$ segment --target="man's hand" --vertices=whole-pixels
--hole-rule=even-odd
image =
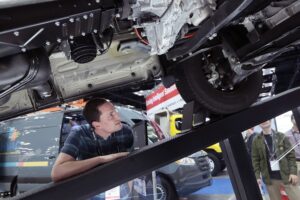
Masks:
[[[84,160],[76,160],[71,156],[67,154],[63,153],[60,153],[52,170],[52,174],[51,174],[53,182],[57,182],[75,175],[77,175],[90,169],[100,164],[107,163],[113,160],[123,157],[127,156],[130,152],[123,152],[119,153],[111,154],[108,155],[95,157]]]
[[[130,152],[118,152],[120,153],[111,154],[115,156],[115,159],[127,156],[129,153]]]
[[[298,176],[296,175],[290,174],[289,178],[289,182],[290,182],[294,185],[296,185],[298,182]]]
[[[129,153],[130,152],[119,152],[121,153],[116,153],[103,156],[100,157],[102,158],[104,162],[103,163],[109,162],[116,159],[127,156]]]
[[[261,187],[262,185],[262,180],[261,179],[257,179],[258,186]]]

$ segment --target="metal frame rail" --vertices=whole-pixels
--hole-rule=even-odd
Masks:
[[[261,194],[254,172],[252,165],[251,158],[247,151],[245,143],[241,133],[239,132],[225,140],[220,142],[220,144],[222,151],[223,157],[225,161],[228,173],[230,177],[231,181],[235,194],[236,199],[241,200],[262,200]],[[198,113],[193,101],[184,105],[183,112],[183,117],[182,130],[191,130],[193,127],[193,122],[205,123],[205,117],[206,113],[198,110]],[[214,121],[214,119],[210,119]]]
[[[112,162],[95,168],[87,172],[58,183],[50,183],[43,187],[21,194],[12,199],[37,200],[44,200],[63,199],[65,200],[84,199],[88,198],[112,188],[120,184],[140,176],[151,172],[151,171],[184,157],[219,141],[239,135],[244,130],[294,108],[300,104],[300,88],[296,88],[278,95],[265,101],[256,104],[244,110],[213,122],[206,125],[198,126],[174,138],[151,145],[134,152],[127,157]]]
[[[221,142],[220,143],[223,155],[226,165],[229,176],[235,193],[236,199],[241,200],[263,200],[259,187],[258,187],[256,178],[253,169],[251,161],[251,157],[249,156],[241,133],[239,133]]]

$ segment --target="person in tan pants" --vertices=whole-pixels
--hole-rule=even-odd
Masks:
[[[300,200],[300,190],[297,184],[298,183],[297,168],[296,164],[295,153],[291,146],[288,138],[284,134],[271,129],[271,120],[259,124],[262,129],[262,132],[254,138],[252,146],[252,161],[253,167],[258,184],[262,184],[262,180],[265,183],[271,200],[281,200],[281,195],[280,190],[281,186],[283,186],[288,196],[289,200]]]

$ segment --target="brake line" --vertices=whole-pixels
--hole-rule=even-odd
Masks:
[[[27,73],[22,80],[12,85],[11,87],[0,93],[0,99],[16,91],[28,83],[32,81],[35,77],[38,71],[38,65],[36,64],[38,60],[37,57],[35,58],[33,58],[31,62],[30,67]]]
[[[134,28],[134,31],[136,35],[142,43],[147,44],[145,45],[149,45],[149,44],[148,40],[143,39],[142,37],[137,29],[138,28]]]

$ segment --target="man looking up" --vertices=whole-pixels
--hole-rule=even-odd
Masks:
[[[53,181],[56,182],[84,172],[94,167],[128,155],[128,150],[133,144],[133,134],[130,127],[122,124],[119,115],[111,102],[105,99],[100,98],[96,98],[90,100],[84,107],[83,114],[89,124],[87,125],[76,126],[69,134],[53,167],[51,175]]]

